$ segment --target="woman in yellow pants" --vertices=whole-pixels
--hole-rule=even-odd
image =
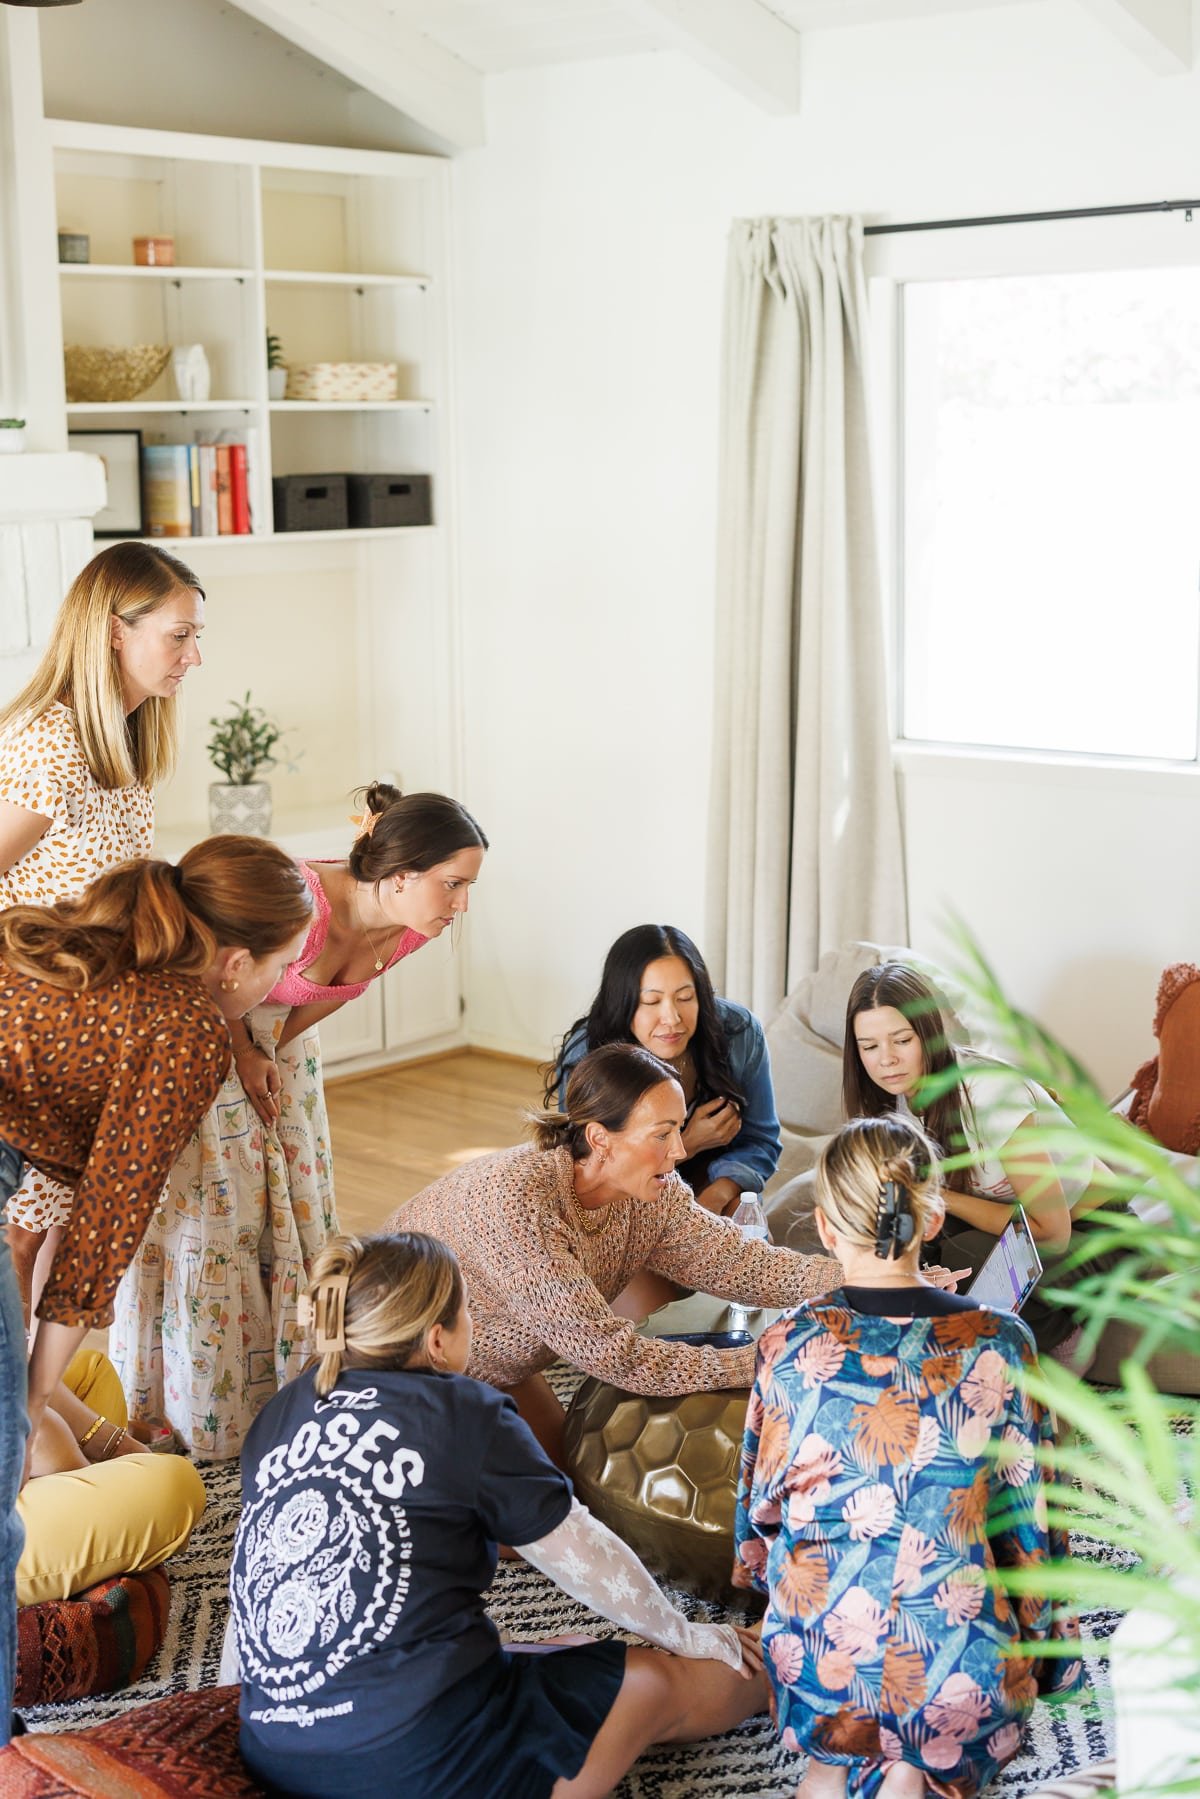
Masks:
[[[26,1534],[17,1572],[18,1606],[67,1598],[106,1579],[154,1568],[185,1547],[206,1505],[204,1484],[192,1463],[181,1456],[125,1452],[126,1438],[110,1459],[88,1460],[88,1445],[81,1450],[67,1430],[54,1442],[57,1453],[45,1473],[38,1469],[20,1492],[17,1507]],[[102,1417],[94,1439],[102,1456],[114,1434],[128,1422],[124,1397],[115,1369],[99,1351],[80,1350],[63,1377],[68,1390]]]

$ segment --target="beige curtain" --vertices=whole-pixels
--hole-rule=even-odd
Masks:
[[[905,943],[907,924],[898,804],[890,756],[882,614],[869,460],[866,383],[867,323],[859,221],[824,219],[738,221],[732,230],[728,263],[723,374],[714,744],[710,836],[707,953],[722,990],[769,1017],[793,983],[815,969],[822,951],[853,939]]]

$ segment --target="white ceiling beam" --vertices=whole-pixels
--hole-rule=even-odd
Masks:
[[[1082,4],[1108,27],[1157,74],[1177,74],[1191,69],[1193,61],[1192,0],[1082,0]]]
[[[486,141],[483,77],[477,70],[401,20],[394,9],[381,7],[375,0],[233,0],[240,10],[455,146],[464,149],[479,147]]]
[[[684,50],[769,113],[790,114],[798,111],[800,98],[800,34],[758,0],[623,0],[624,9],[643,18],[659,35]]]

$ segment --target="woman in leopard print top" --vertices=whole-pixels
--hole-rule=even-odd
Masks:
[[[176,1154],[215,1096],[230,1060],[229,1022],[258,1001],[299,951],[312,916],[309,890],[291,857],[260,838],[218,837],[189,850],[177,868],[160,861],[127,861],[100,878],[78,899],[50,907],[15,907],[0,915],[0,1141],[74,1191],[71,1216],[44,1289],[30,1369],[30,1415],[35,1417],[85,1330],[109,1323],[116,1284],[133,1256]]]
[[[755,1348],[720,1349],[640,1336],[610,1305],[635,1275],[647,1269],[715,1296],[751,1305],[792,1306],[842,1284],[837,1262],[743,1239],[736,1225],[699,1207],[673,1168],[683,1156],[684,1097],[671,1069],[639,1046],[619,1044],[593,1051],[577,1065],[568,1082],[565,1114],[543,1113],[537,1121],[535,1143],[471,1161],[431,1185],[393,1213],[388,1227],[439,1236],[454,1248],[466,1280],[476,1333],[468,1373],[510,1392],[551,1455],[561,1460],[561,1411],[541,1373],[556,1357],[631,1391],[658,1395],[752,1384]]]
[[[259,1001],[304,944],[313,907],[307,886],[291,857],[258,838],[221,837],[190,850],[177,867],[158,861],[126,861],[99,878],[78,898],[47,907],[18,906],[0,914],[0,1206],[18,1189],[26,1160],[74,1189],[73,1212],[44,1289],[26,1380],[24,1315],[5,1236],[0,1233],[0,1746],[7,1742],[15,1668],[16,1574],[23,1534],[15,1503],[43,1419],[52,1435],[49,1400],[88,1327],[107,1323],[117,1282],[136,1249],[177,1152],[215,1096],[231,1056],[228,1022]]]

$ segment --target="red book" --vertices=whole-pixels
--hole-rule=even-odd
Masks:
[[[217,445],[216,449],[217,473],[218,532],[222,535],[234,533],[232,493],[230,445]]]
[[[247,458],[246,445],[242,442],[235,442],[229,445],[230,478],[232,513],[232,534],[250,534],[250,523],[247,478]]]

